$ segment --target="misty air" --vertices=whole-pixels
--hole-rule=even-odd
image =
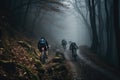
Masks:
[[[0,80],[120,80],[120,23],[120,0],[1,0],[0,3]]]

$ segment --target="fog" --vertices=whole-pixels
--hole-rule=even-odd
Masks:
[[[49,44],[54,46],[55,45],[59,45],[61,44],[61,40],[64,39],[68,41],[69,43],[69,41],[73,41],[77,43],[77,45],[85,45],[89,46],[91,45],[91,41],[90,34],[87,27],[86,27],[81,18],[71,5],[69,3],[69,8],[65,9],[60,7],[61,11],[61,12],[48,11],[44,10],[41,11],[40,15],[35,24],[34,31],[34,33],[38,40],[41,36],[42,36],[46,38],[47,39]],[[28,18],[28,23],[32,22],[32,17],[35,17],[31,15],[29,15]],[[34,9],[35,8],[31,9],[34,10]]]

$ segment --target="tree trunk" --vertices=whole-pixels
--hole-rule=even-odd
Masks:
[[[99,46],[98,44],[99,48],[99,54],[101,55],[105,53],[104,49],[104,45],[103,42],[104,44],[103,32],[103,28],[104,26],[102,17],[101,6],[101,2],[102,1],[98,0],[98,18],[99,26],[98,24],[99,32]]]
[[[106,18],[106,26],[107,38],[107,50],[106,54],[110,54],[110,28],[108,27],[110,27],[109,23],[110,25],[109,18],[108,6],[107,3],[108,5],[107,0],[105,0],[105,6]]]
[[[92,3],[91,0],[88,1],[89,8],[90,14],[89,12],[91,26],[92,30],[93,37],[91,49],[93,50],[93,52],[97,53],[98,47],[98,39],[96,27],[96,23],[95,10],[94,0],[92,0]]]
[[[26,9],[25,14],[23,18],[23,23],[22,27],[24,31],[25,29],[26,23],[25,25],[26,21],[27,14],[28,12],[30,7],[31,1],[32,0],[28,0],[27,6]]]
[[[116,37],[116,43],[117,49],[119,60],[119,69],[120,67],[120,34],[119,21],[119,0],[113,0],[114,10],[114,25]]]

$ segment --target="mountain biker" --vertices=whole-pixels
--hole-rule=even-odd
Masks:
[[[72,50],[72,56],[75,57],[77,56],[77,51],[78,47],[75,42],[71,42],[70,47],[71,52]]]
[[[47,57],[47,53],[46,53],[49,48],[47,40],[43,37],[41,37],[38,43],[38,48],[41,53],[42,51],[42,47],[44,47],[46,59]]]
[[[66,48],[67,42],[64,38],[61,42],[62,45],[65,50]]]

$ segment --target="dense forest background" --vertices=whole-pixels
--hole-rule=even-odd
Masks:
[[[119,7],[120,7],[119,3],[120,3],[118,0],[85,0],[86,5],[85,7],[80,4],[81,2],[81,0],[75,0],[76,4],[74,5],[76,8],[76,9],[80,14],[82,16],[85,23],[88,27],[91,27],[92,31],[91,31],[93,35],[92,36],[92,42],[91,49],[108,62],[113,64],[114,65],[118,66],[120,57],[119,53],[120,55],[119,47],[120,49],[120,42],[119,44],[120,39],[119,34],[120,36],[119,29],[120,31],[120,26],[119,22],[120,23],[119,19],[120,19],[119,11],[120,11]],[[84,7],[87,13],[83,13],[83,9]]]
[[[91,49],[94,53],[95,54],[96,54],[104,61],[112,66],[119,68],[120,66],[120,23],[120,1],[118,0],[68,0],[73,6],[74,8],[79,14],[82,18],[83,23],[87,26],[91,35],[90,37],[92,38]],[[1,0],[0,3],[0,18],[1,16],[0,24],[4,26],[0,28],[2,29],[1,30],[5,28],[7,24],[8,26],[9,24],[8,28],[12,35],[13,30],[12,32],[11,29],[14,29],[14,31],[19,32],[30,37],[35,37],[34,32],[34,27],[36,26],[36,22],[41,20],[44,13],[42,13],[42,10],[52,11],[56,12],[60,12],[59,8],[57,7],[58,5],[63,7],[67,8],[67,6],[64,6],[61,2],[65,0]],[[32,16],[32,18],[29,17]],[[51,4],[52,2],[52,6]],[[7,22],[9,23],[6,23]],[[3,24],[4,23],[6,24]]]

